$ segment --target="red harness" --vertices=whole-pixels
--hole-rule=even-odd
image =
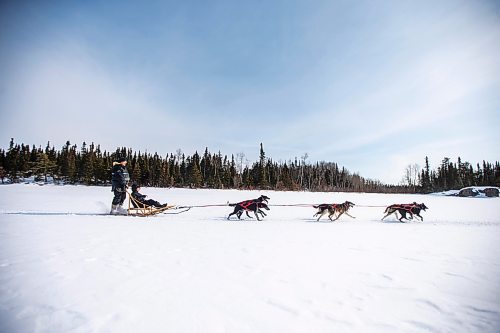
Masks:
[[[416,204],[399,204],[401,205],[396,205],[392,206],[393,208],[398,209],[402,209],[406,211],[411,212],[412,209],[419,206]]]
[[[342,204],[331,204],[331,207],[334,209],[339,206],[345,209],[346,209],[346,204],[344,203]]]
[[[254,203],[256,202],[253,200],[247,200],[249,201],[245,201],[238,204],[244,209],[247,210],[249,210],[249,206],[250,206]]]

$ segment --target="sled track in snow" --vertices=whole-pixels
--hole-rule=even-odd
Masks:
[[[30,211],[19,211],[15,212],[0,212],[0,215],[10,215],[33,216],[114,216],[112,217],[121,216],[134,217],[135,215],[118,214],[100,213],[85,213],[63,212],[52,212]],[[171,212],[164,212],[158,215],[174,215],[183,213],[189,211],[191,207],[182,207],[178,209],[183,209],[183,210]]]
[[[14,215],[35,216],[126,216],[124,215],[113,215],[106,213],[83,213],[61,212],[47,212],[25,211],[20,211],[18,212],[0,212],[1,215]]]

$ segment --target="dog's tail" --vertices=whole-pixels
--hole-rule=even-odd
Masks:
[[[385,210],[384,213],[388,213],[391,207],[392,206],[388,206],[388,208],[387,206]]]
[[[237,205],[237,203],[228,203],[228,207],[229,206],[233,207]]]
[[[313,205],[313,208],[319,208],[320,205]]]

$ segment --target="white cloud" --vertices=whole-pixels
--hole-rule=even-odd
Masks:
[[[11,136],[28,143],[42,143],[48,140],[61,145],[67,140],[79,144],[83,141],[100,143],[112,150],[118,146],[129,146],[139,149],[158,150],[163,152],[165,148],[172,147],[172,152],[177,145],[168,145],[187,130],[185,124],[177,115],[178,113],[173,106],[160,104],[155,98],[155,91],[147,84],[133,77],[122,75],[114,75],[102,67],[87,53],[82,48],[65,47],[56,52],[42,52],[30,55],[29,60],[25,63],[20,62],[20,67],[16,69],[2,99],[2,122],[6,128],[1,139],[5,141]]]

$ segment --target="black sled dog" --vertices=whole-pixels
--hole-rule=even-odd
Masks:
[[[254,212],[256,219],[260,221],[258,214],[259,214],[263,217],[268,215],[260,208],[267,210],[271,210],[270,209],[267,204],[270,198],[262,194],[259,198],[240,202],[239,203],[229,204],[229,206],[235,207],[233,212],[228,215],[227,219],[229,220],[231,216],[235,214],[240,219],[244,211],[250,219],[252,218],[249,214],[250,211]]]
[[[341,204],[321,204],[313,207],[318,209],[317,213],[312,216],[315,217],[319,214],[319,216],[317,220],[319,222],[320,218],[328,212],[328,218],[332,221],[334,221],[338,219],[341,215],[345,214],[351,218],[355,218],[348,213],[348,210],[355,205],[355,204],[349,201],[347,201]],[[336,218],[332,220],[332,216],[336,216],[335,215],[337,212],[338,214]]]

